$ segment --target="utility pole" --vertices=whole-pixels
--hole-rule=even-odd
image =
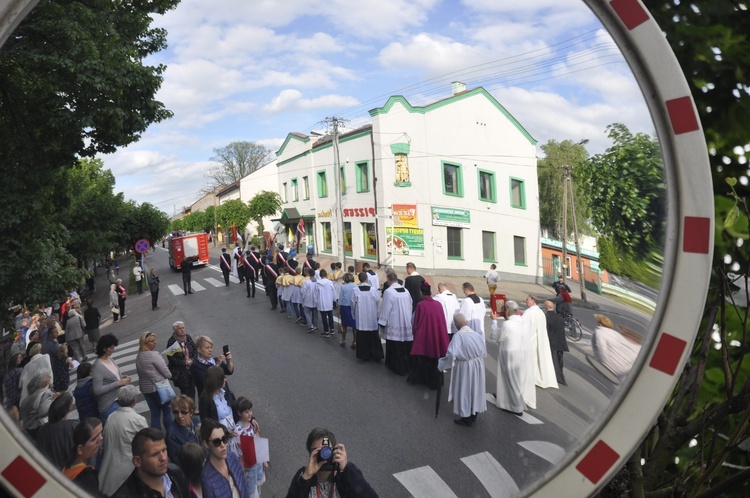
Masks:
[[[569,192],[574,228],[574,238],[576,250],[577,262],[577,267],[579,274],[579,282],[581,293],[581,298],[585,303],[587,300],[585,290],[585,279],[583,265],[579,243],[579,238],[575,208],[573,189],[570,172],[571,172],[571,166],[567,164],[562,166],[563,170],[563,209],[562,252],[563,281],[565,281],[567,274],[567,223],[568,201],[568,194]],[[577,146],[582,146],[588,143],[589,139],[583,139],[574,145]]]
[[[565,282],[567,278],[567,270],[568,266],[567,261],[567,219],[568,203],[567,198],[570,166],[566,164],[563,167],[563,211],[562,215],[563,219],[562,224],[562,260],[561,264],[562,270],[563,282]]]
[[[334,171],[334,187],[336,195],[336,201],[333,210],[336,214],[337,252],[342,262],[342,266],[346,269],[346,257],[344,241],[344,232],[342,188],[342,183],[339,153],[339,126],[343,123],[343,119],[334,116],[325,118],[325,122],[331,126],[332,132],[333,159]]]

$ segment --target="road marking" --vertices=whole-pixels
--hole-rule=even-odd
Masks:
[[[208,277],[210,278],[206,278],[203,280],[216,287],[220,287],[225,286],[225,283],[213,278]]]
[[[531,425],[537,425],[544,424],[544,422],[534,417],[527,412],[523,412],[523,414],[520,418],[525,422]]]
[[[552,464],[556,464],[564,458],[566,452],[562,447],[546,441],[525,441],[517,443],[522,447]]]
[[[195,281],[192,281],[191,284],[191,289],[195,291],[203,291],[207,289],[201,285],[201,284]]]
[[[180,295],[184,295],[184,291],[182,287],[176,284],[170,284],[168,287],[169,289],[175,296]]]
[[[426,466],[394,474],[394,476],[409,492],[415,498],[458,498],[448,486],[431,467]]]
[[[488,452],[485,452],[460,459],[474,474],[480,481],[490,495],[495,498],[504,498],[510,496],[516,496],[519,492],[519,488],[511,476]]]

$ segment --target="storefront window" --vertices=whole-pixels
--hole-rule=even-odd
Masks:
[[[323,246],[321,250],[325,252],[332,252],[332,241],[331,222],[321,222],[322,234],[322,246]]]
[[[377,240],[375,228],[375,223],[361,223],[362,228],[364,247],[364,256],[368,256],[375,257],[377,253]]]
[[[353,254],[352,241],[352,229],[351,222],[344,222],[344,235],[345,251],[346,255],[350,256]]]

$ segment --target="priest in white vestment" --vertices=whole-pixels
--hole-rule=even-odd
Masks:
[[[454,325],[459,329],[448,346],[446,356],[440,359],[438,363],[438,369],[443,371],[451,368],[451,376],[448,400],[453,402],[454,413],[462,418],[454,420],[456,424],[470,426],[474,424],[478,413],[486,412],[486,395],[484,358],[487,353],[484,338],[470,328],[465,317],[460,313],[453,316]]]
[[[458,331],[454,322],[454,315],[460,310],[460,305],[456,295],[449,290],[445,282],[440,282],[438,285],[438,293],[433,298],[442,305],[445,316],[448,333],[450,337]]]
[[[381,361],[384,357],[381,340],[378,331],[378,308],[380,297],[378,290],[370,286],[367,273],[362,271],[358,275],[359,284],[352,293],[352,314],[357,325],[357,338],[356,355],[358,359],[364,360]]]
[[[405,375],[409,369],[409,357],[413,342],[412,319],[412,300],[410,295],[403,286],[398,283],[398,279],[396,273],[388,273],[389,286],[383,295],[382,305],[378,323],[385,329],[386,349],[385,365],[399,375]]]
[[[526,299],[527,308],[524,312],[523,319],[529,328],[534,372],[534,381],[536,385],[541,388],[558,388],[547,330],[545,313],[540,309],[534,296],[529,295]]]
[[[529,371],[527,367],[529,343],[528,338],[528,328],[519,315],[519,307],[515,301],[507,301],[505,306],[507,317],[502,326],[498,326],[496,313],[492,312],[492,326],[490,334],[491,339],[499,344],[497,363],[496,405],[502,409],[520,415],[528,408],[536,408],[536,396],[533,375],[529,380]]]
[[[232,275],[236,278],[239,278],[239,275],[237,266],[237,262],[238,256],[240,249],[238,243],[235,243],[235,246],[232,253],[232,265],[231,271]]]

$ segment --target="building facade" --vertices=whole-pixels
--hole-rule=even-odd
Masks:
[[[288,237],[293,238],[300,219],[304,220],[306,234],[316,251],[340,257],[340,240],[347,258],[388,266],[402,267],[411,260],[419,268],[450,274],[480,274],[495,262],[502,275],[532,282],[540,272],[541,259],[535,139],[482,87],[468,91],[460,84],[454,84],[452,96],[426,106],[413,106],[402,96],[393,96],[381,107],[371,110],[372,124],[340,135],[336,145],[330,135],[319,139],[298,133],[291,133],[277,153],[279,184],[284,210],[281,221],[286,226]],[[336,189],[337,179],[340,186],[340,197]]]

